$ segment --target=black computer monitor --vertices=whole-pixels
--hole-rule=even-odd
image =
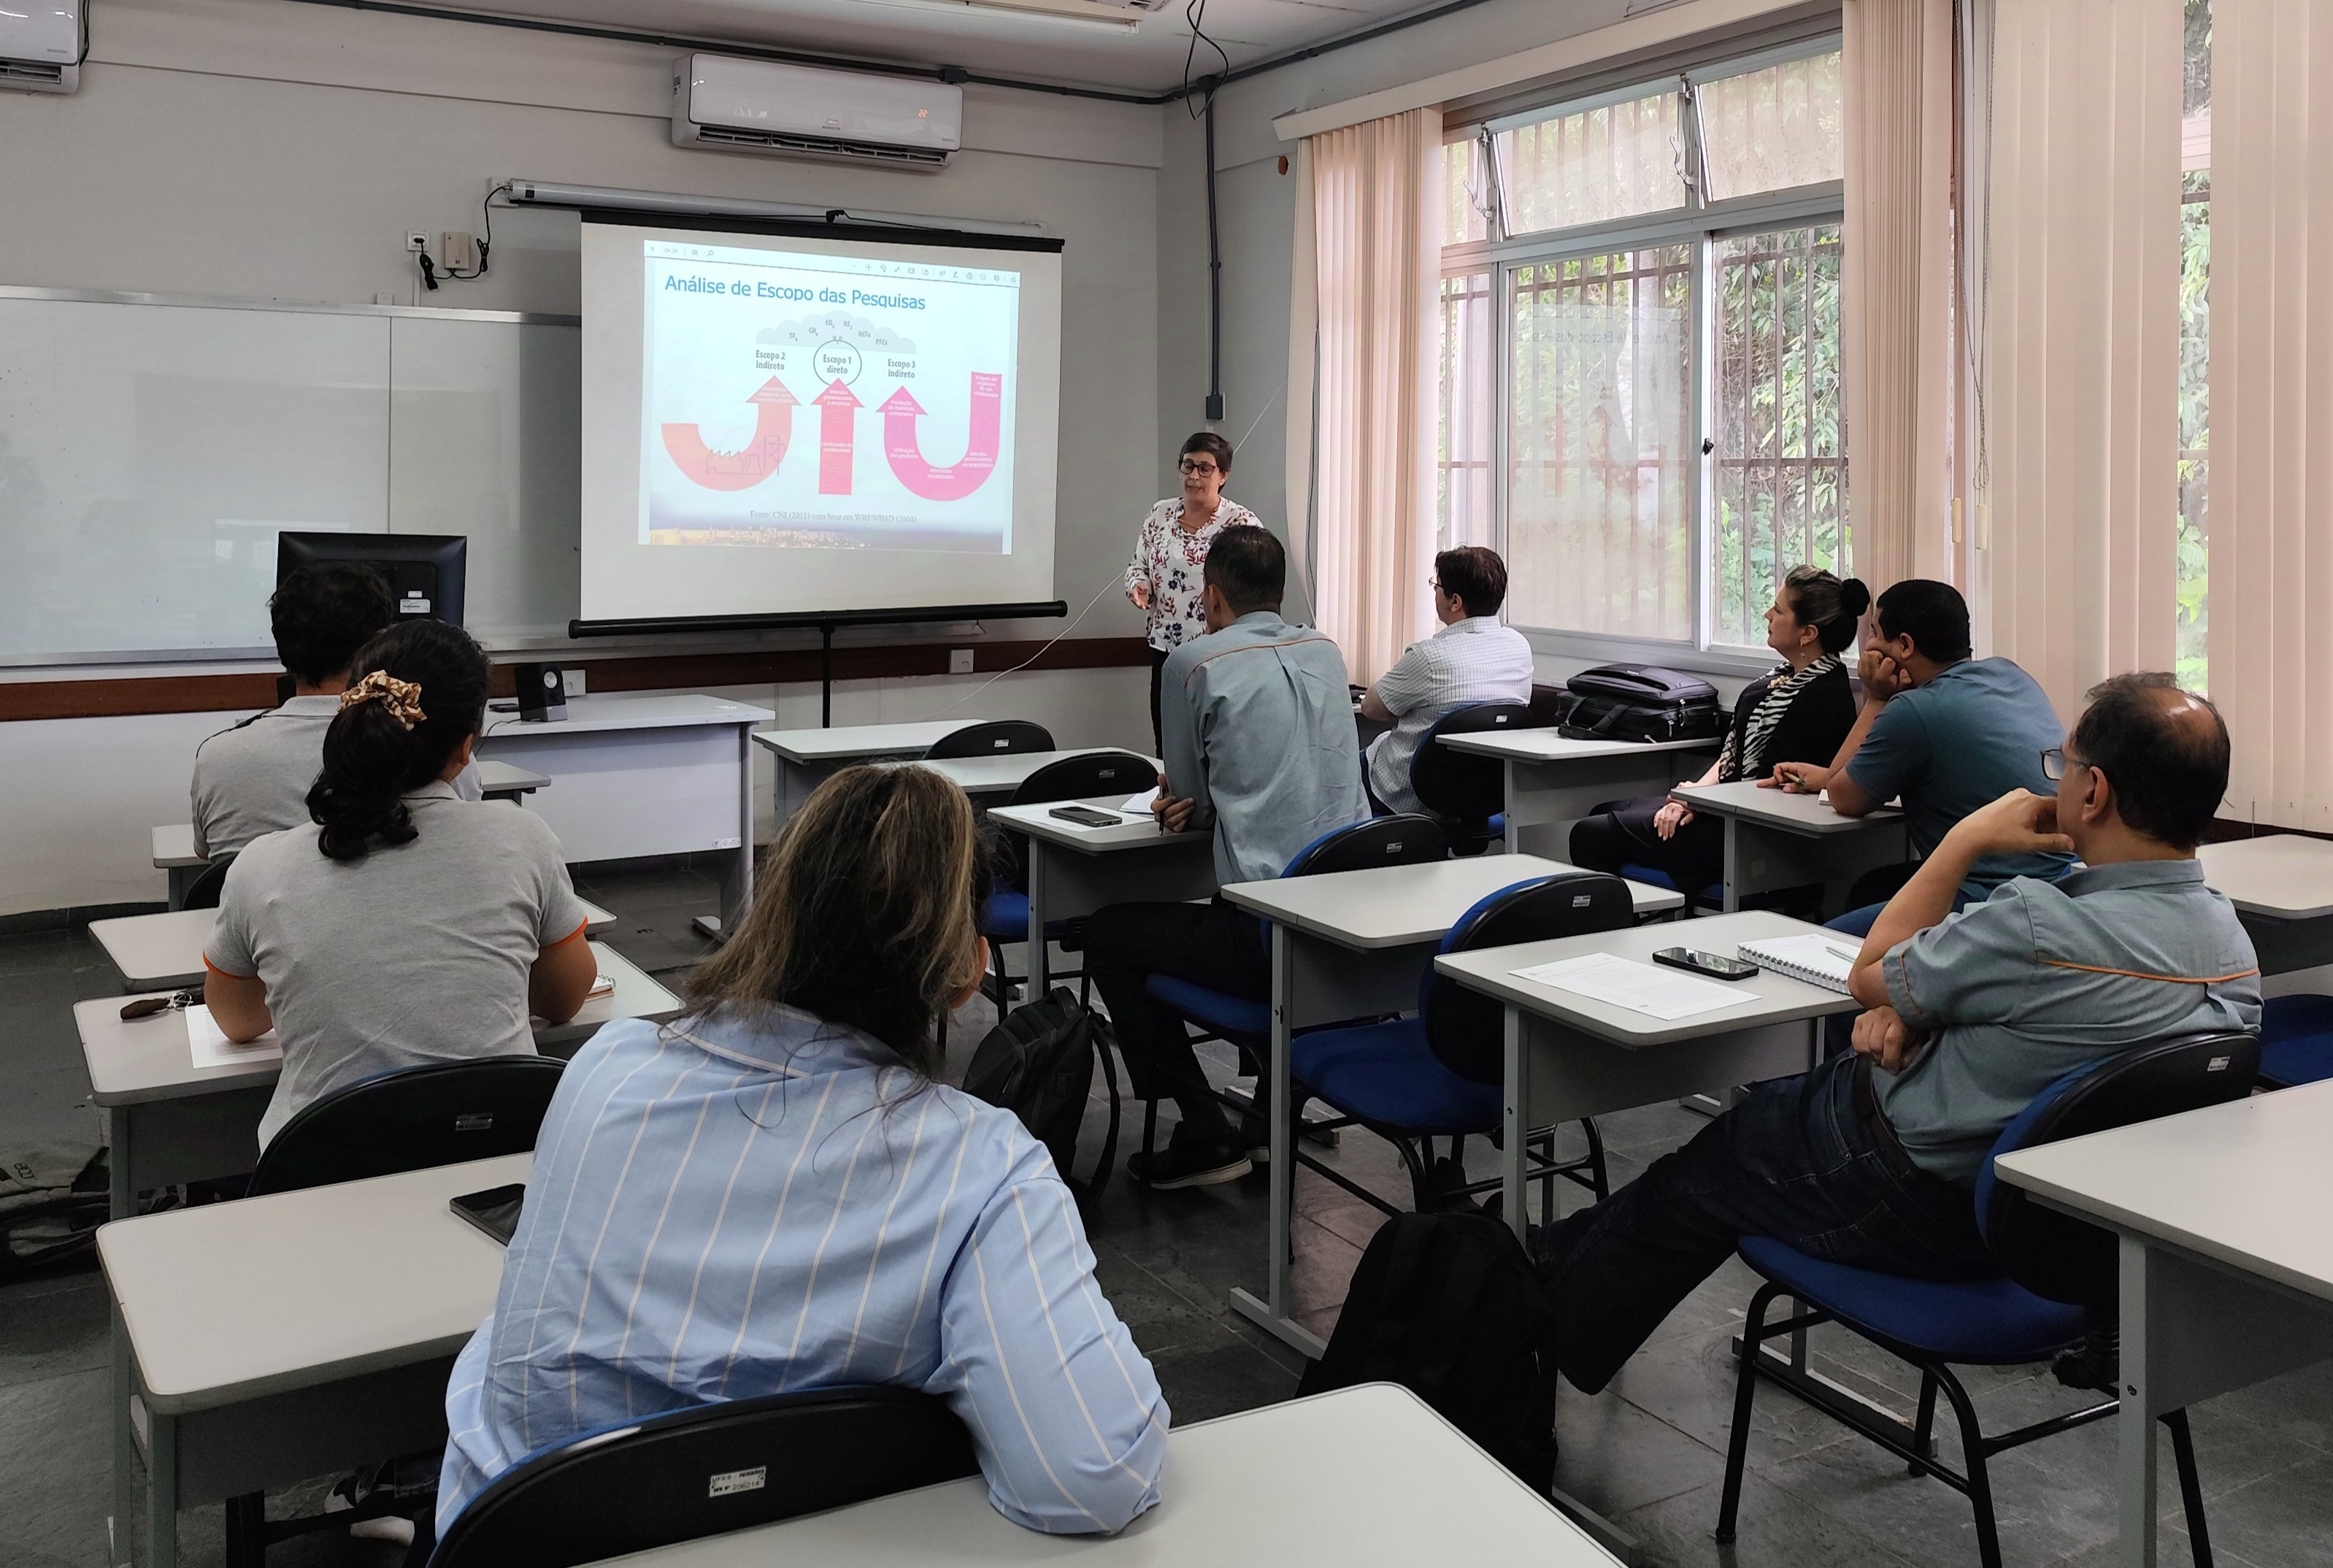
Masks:
[[[374,567],[389,582],[399,608],[399,620],[435,618],[457,626],[463,623],[466,541],[465,536],[284,531],[278,534],[276,580],[279,584],[296,567],[329,561],[361,563]]]

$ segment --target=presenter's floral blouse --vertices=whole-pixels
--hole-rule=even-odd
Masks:
[[[1129,594],[1138,583],[1148,583],[1151,596],[1147,611],[1147,638],[1149,646],[1166,653],[1205,633],[1203,572],[1207,552],[1215,537],[1225,528],[1243,525],[1262,526],[1258,517],[1229,498],[1220,499],[1214,520],[1194,533],[1181,527],[1186,505],[1180,497],[1159,501],[1145,518],[1124,582]]]

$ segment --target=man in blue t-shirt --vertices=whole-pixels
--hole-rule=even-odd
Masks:
[[[1897,582],[1877,597],[1878,640],[1860,656],[1864,702],[1858,719],[1831,764],[1781,763],[1768,783],[1787,790],[1812,793],[1829,789],[1831,806],[1845,815],[1859,817],[1900,796],[1913,852],[1925,860],[1958,822],[2013,790],[2050,793],[2040,754],[2060,744],[2065,732],[2048,697],[2031,676],[2009,659],[1972,659],[1969,607],[1956,588],[1938,581],[1912,579]],[[1954,908],[1983,900],[1994,887],[2016,875],[2055,880],[2071,864],[2071,855],[2055,852],[1989,855],[1975,861],[1961,886]],[[1848,912],[1830,926],[1858,936],[1867,934],[1887,899],[1908,880],[1915,867],[1908,864],[1869,873],[1855,884]]]

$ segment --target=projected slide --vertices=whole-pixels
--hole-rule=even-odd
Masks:
[[[1022,274],[927,261],[651,240],[644,243],[638,544],[663,548],[719,545],[1010,554],[1013,550],[1014,432]]]

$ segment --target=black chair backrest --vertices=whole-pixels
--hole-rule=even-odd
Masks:
[[[1444,831],[1434,819],[1415,813],[1376,817],[1322,836],[1301,851],[1282,873],[1285,876],[1314,875],[1391,866],[1435,863],[1448,858]]]
[[[1155,790],[1157,770],[1147,759],[1128,752],[1112,750],[1076,754],[1044,765],[1030,774],[1013,793],[1009,803],[1017,805],[1109,796],[1122,799],[1137,792]]]
[[[1422,737],[1411,766],[1411,784],[1421,803],[1436,816],[1465,822],[1480,822],[1504,810],[1504,765],[1499,758],[1464,753],[1438,744],[1441,736],[1533,727],[1529,707],[1510,702],[1476,703],[1455,708],[1435,722]]]
[[[924,753],[925,761],[1051,752],[1056,749],[1051,733],[1042,725],[1022,720],[1000,720],[972,725],[946,735]]]
[[[219,853],[209,860],[205,869],[189,886],[183,907],[190,909],[216,909],[219,905],[224,884],[228,871],[238,852],[230,851]]]
[[[2249,1034],[2196,1035],[2138,1047],[2052,1085],[2004,1130],[1993,1150],[1996,1155],[2239,1100],[2251,1093],[2259,1067],[2260,1042]],[[2041,1204],[2026,1189],[1997,1178],[1988,1159],[1976,1195],[1980,1224],[1992,1251],[2008,1275],[2045,1298],[2108,1312],[2118,1297],[2118,1246],[2113,1233]]]
[[[727,1401],[653,1418],[544,1453],[497,1477],[452,1523],[429,1560],[429,1568],[566,1568],[774,1522],[977,1474],[977,1460],[964,1423],[936,1396],[889,1387],[850,1387]]]
[[[306,1105],[282,1127],[263,1152],[249,1190],[251,1196],[293,1190],[532,1150],[564,1065],[559,1061],[535,1056],[504,1056],[401,1069],[349,1084]]]
[[[1602,872],[1567,871],[1512,886],[1484,898],[1455,923],[1441,946],[1442,952],[1462,952],[1628,928],[1635,924],[1634,902],[1625,880]],[[1430,967],[1421,988],[1420,1008],[1430,1049],[1452,1073],[1478,1083],[1503,1082],[1503,1008],[1498,1001],[1465,988]]]

